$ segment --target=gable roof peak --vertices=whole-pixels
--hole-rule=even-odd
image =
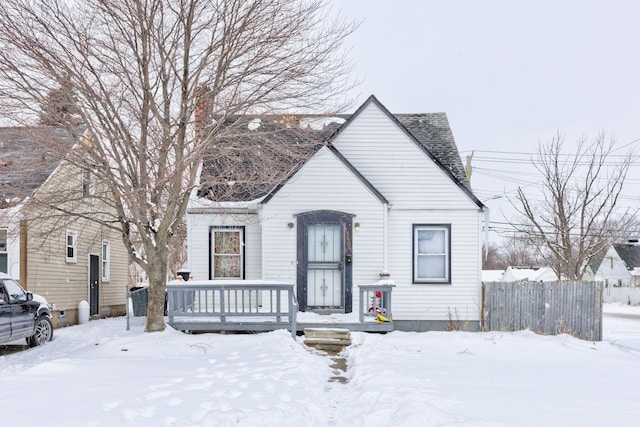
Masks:
[[[245,146],[259,144],[261,151],[272,150],[271,156],[261,155],[262,169],[270,171],[269,177],[260,177],[260,185],[254,182],[257,177],[252,171],[255,162],[247,158],[225,160],[225,156],[211,155],[205,161],[199,196],[216,200],[244,200],[255,199],[273,192],[277,187],[282,185],[323,146],[332,146],[336,138],[369,106],[373,104],[385,115],[421,150],[480,208],[485,207],[471,191],[447,117],[445,113],[425,113],[393,114],[372,94],[350,115],[335,114],[331,115],[300,115],[290,116],[290,120],[285,120],[288,116],[265,115],[236,118],[237,122],[245,125],[235,128],[243,131],[221,138],[222,146],[229,145],[224,141],[240,141]],[[300,126],[305,119],[317,120],[324,118],[332,118],[331,123],[314,130],[312,126]],[[265,164],[267,159],[275,160],[270,165]],[[278,140],[278,144],[272,144],[275,136]],[[345,120],[341,124],[334,119]],[[275,116],[282,119],[274,120]],[[236,184],[230,186],[230,181]]]

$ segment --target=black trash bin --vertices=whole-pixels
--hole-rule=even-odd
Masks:
[[[133,287],[130,291],[132,301],[133,305],[133,316],[147,316],[148,294],[148,287]]]

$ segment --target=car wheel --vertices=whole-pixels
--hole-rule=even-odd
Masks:
[[[30,337],[26,339],[30,347],[41,345],[51,340],[53,335],[53,326],[51,320],[45,316],[41,316],[38,320],[35,327],[35,333]]]

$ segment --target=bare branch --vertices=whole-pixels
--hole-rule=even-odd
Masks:
[[[558,134],[548,144],[539,146],[537,157],[532,160],[542,177],[539,189],[543,196],[543,202],[535,203],[532,196],[519,189],[513,205],[524,218],[523,225],[515,222],[511,224],[530,244],[538,246],[546,262],[553,267],[559,277],[574,280],[582,277],[590,259],[610,244],[624,237],[633,222],[633,215],[627,210],[619,209],[619,199],[633,156],[631,152],[611,165],[610,158],[615,149],[615,141],[607,142],[605,133],[601,133],[588,144],[585,139],[578,141],[576,149],[570,153],[565,152],[563,135]]]
[[[357,25],[332,16],[323,1],[260,0],[250,1],[224,0],[87,0],[83,1],[47,0],[4,0],[0,13],[0,96],[4,113],[21,122],[34,121],[41,113],[41,100],[63,87],[73,93],[78,119],[87,129],[81,144],[65,160],[87,171],[105,189],[98,197],[112,208],[98,215],[105,226],[118,226],[131,256],[148,275],[151,286],[147,330],[163,329],[162,308],[169,246],[180,229],[191,190],[195,188],[202,155],[235,156],[236,150],[216,143],[227,129],[229,118],[246,114],[297,113],[339,110],[345,107],[344,92],[352,85],[348,79],[351,63],[345,59],[341,44]],[[80,216],[93,217],[81,200],[71,200],[49,193],[42,206],[56,206],[59,213],[79,212]],[[208,101],[208,117],[216,119],[197,128],[194,115],[204,87]]]

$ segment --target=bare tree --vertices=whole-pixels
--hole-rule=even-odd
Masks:
[[[343,94],[348,85],[349,62],[343,56],[341,45],[356,25],[332,16],[323,1],[261,0],[67,0],[4,0],[0,12],[0,95],[5,114],[18,112],[22,117],[38,116],[40,101],[57,87],[72,90],[81,121],[87,128],[82,144],[66,158],[82,167],[105,189],[94,194],[115,210],[96,213],[86,209],[78,214],[119,231],[132,259],[146,272],[150,283],[146,331],[164,330],[163,310],[169,246],[181,226],[191,192],[195,187],[203,153],[215,156],[216,142],[229,133],[235,117],[279,111],[316,111],[343,107]],[[202,97],[207,98],[207,121],[196,131],[194,115]],[[69,209],[69,201],[40,200],[53,210],[77,214],[77,209]],[[134,235],[140,238],[140,246],[131,242]]]
[[[590,142],[584,139],[579,141],[575,150],[570,153],[565,152],[563,135],[557,134],[549,144],[540,145],[533,163],[543,177],[540,187],[542,201],[536,201],[536,195],[527,194],[519,187],[514,207],[523,215],[524,224],[512,223],[513,227],[521,234],[527,243],[540,249],[540,254],[545,262],[555,270],[559,277],[574,280],[581,278],[590,259],[610,243],[621,238],[621,234],[627,229],[634,217],[627,211],[619,209],[619,199],[633,155],[614,156],[615,142],[606,140],[605,134],[600,134]]]
[[[42,103],[41,110],[39,117],[39,124],[45,126],[59,126],[80,125],[79,108],[78,110],[72,89],[61,87],[56,89],[52,89]]]
[[[483,249],[483,257],[482,270],[502,270],[506,269],[507,265],[504,261],[504,256],[499,245],[493,242],[485,242]]]
[[[526,235],[518,235],[516,234],[505,240],[501,247],[501,252],[503,256],[503,262],[508,266],[530,267],[539,266],[541,261],[541,258],[539,248],[530,244]]]
[[[526,236],[520,236],[516,234],[503,240],[500,244],[489,242],[484,250],[483,265],[483,269],[487,270],[494,269],[505,270],[508,266],[531,267],[539,266],[541,259],[539,252],[539,248],[530,245]]]

